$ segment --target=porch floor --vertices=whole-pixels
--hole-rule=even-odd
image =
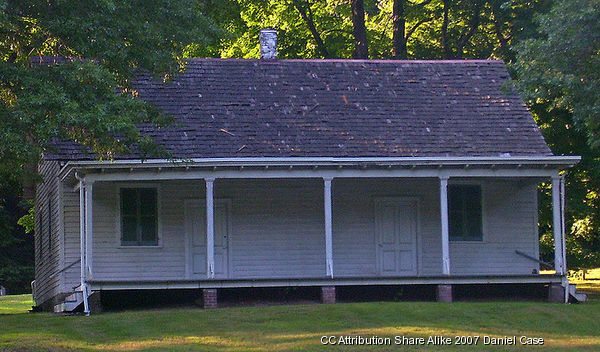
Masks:
[[[182,289],[264,287],[288,287],[311,286],[350,286],[373,285],[402,285],[479,284],[525,284],[529,283],[542,284],[561,283],[562,275],[550,274],[529,275],[469,275],[397,277],[346,277],[280,278],[258,279],[228,279],[180,280],[88,280],[92,290],[148,289]]]

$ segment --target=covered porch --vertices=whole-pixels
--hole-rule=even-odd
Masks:
[[[209,162],[72,165],[72,173],[65,172],[63,178],[77,177],[80,202],[81,287],[89,293],[97,290],[124,289],[199,288],[209,293],[219,288],[250,287],[322,286],[325,297],[335,298],[335,285],[439,284],[439,300],[451,300],[451,284],[532,283],[565,284],[564,236],[561,167],[574,161],[566,158],[552,157],[544,161],[521,158],[441,159],[371,160],[360,164],[353,160],[282,160],[238,163]],[[123,243],[123,216],[120,198],[123,189],[156,189],[156,242]],[[539,263],[516,252],[538,258],[537,211],[536,187],[538,183],[551,179],[553,189],[556,275],[539,275]],[[452,238],[453,211],[449,210],[449,188],[454,185],[477,185],[481,191],[481,238]]]

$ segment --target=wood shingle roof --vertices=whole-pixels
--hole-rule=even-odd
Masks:
[[[518,95],[505,83],[510,78],[503,62],[487,60],[431,61],[337,60],[274,60],[190,59],[184,72],[165,84],[148,76],[140,76],[134,84],[141,97],[176,118],[177,124],[159,129],[145,125],[140,127],[144,134],[151,135],[176,158],[283,157],[397,157],[500,156],[545,156],[552,155],[531,115]],[[92,158],[79,152],[79,147],[72,143],[59,143],[52,159],[71,160]]]

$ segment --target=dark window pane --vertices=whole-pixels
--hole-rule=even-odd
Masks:
[[[482,235],[481,230],[481,195],[479,187],[471,187],[471,189],[466,192],[467,198],[465,199],[466,203],[466,230],[465,237],[472,239],[481,239]]]
[[[156,189],[139,189],[141,212],[141,216],[155,216],[156,212],[157,202]]]
[[[123,188],[121,191],[121,214],[122,244],[135,246],[142,245],[158,245],[157,232],[157,193],[155,189],[151,188]]]
[[[122,216],[122,240],[123,244],[135,244],[137,241],[137,222],[135,216]]]
[[[126,215],[137,215],[137,193],[136,189],[121,189],[121,214]]]
[[[448,189],[449,217],[449,225],[450,239],[455,241],[466,240],[482,240],[482,221],[481,198],[481,187],[477,185],[450,185]]]
[[[152,216],[145,216],[141,218],[141,245],[153,245],[157,244],[157,233],[156,218]]]
[[[462,214],[458,213],[454,213],[456,214],[450,214],[449,221],[449,235],[451,239],[455,239],[462,236],[463,223]]]
[[[463,222],[462,199],[459,187],[452,185],[448,185],[448,206],[449,228],[449,235],[450,239],[456,239],[462,236]]]

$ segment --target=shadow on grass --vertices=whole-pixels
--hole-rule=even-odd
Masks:
[[[241,307],[206,310],[195,308],[180,308],[140,310],[104,313],[88,317],[76,316],[56,316],[45,313],[0,315],[0,350],[17,351],[78,350],[87,351],[114,350],[145,350],[272,351],[303,350],[310,351],[321,347],[320,338],[325,335],[355,335],[389,337],[404,335],[414,337],[469,335],[486,335],[495,337],[524,335],[544,338],[546,350],[600,350],[600,301],[594,299],[589,303],[574,305],[552,304],[537,302],[457,302],[450,304],[431,302],[383,302],[297,305],[283,306]],[[440,350],[439,346],[403,346],[409,350]],[[597,295],[600,291],[600,285],[593,283],[580,286]],[[336,346],[342,350],[364,350],[367,346]],[[530,346],[510,346],[510,350],[529,350]],[[463,350],[464,346],[444,346],[444,350]],[[490,350],[508,350],[507,346],[491,346]],[[377,350],[395,349],[397,346],[387,348],[372,346]],[[19,302],[10,303],[19,306]]]
[[[39,346],[56,350],[70,349],[81,350],[163,350],[184,349],[237,351],[246,350],[312,350],[320,346],[320,337],[324,335],[348,335],[352,334],[386,336],[406,335],[411,337],[435,335],[482,335],[501,336],[526,335],[545,338],[549,347],[566,350],[574,348],[596,350],[600,349],[600,325],[599,304],[585,305],[567,305],[540,303],[459,303],[447,304],[430,302],[388,303],[355,303],[331,305],[306,305],[241,308],[228,308],[213,310],[191,309],[171,309],[108,313],[88,317],[72,316],[54,316],[42,313],[7,316],[0,317],[0,325],[5,327],[0,333],[0,349],[28,349],[37,350]],[[422,346],[436,351],[435,346]],[[365,346],[355,346],[358,351]],[[449,348],[459,350],[459,345]]]

